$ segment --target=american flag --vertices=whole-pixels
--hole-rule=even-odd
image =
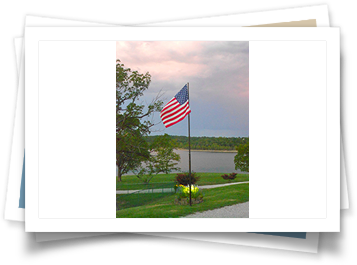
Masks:
[[[187,83],[164,107],[160,115],[163,122],[166,128],[167,128],[179,122],[185,118],[191,111],[189,107],[188,94],[188,90]]]

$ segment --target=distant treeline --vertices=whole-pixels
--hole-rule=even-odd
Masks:
[[[194,150],[234,150],[240,144],[246,142],[250,139],[247,137],[207,137],[191,137],[191,149]],[[177,143],[177,147],[183,149],[188,149],[188,136],[173,136],[169,136]],[[147,143],[152,143],[157,136],[146,136]]]

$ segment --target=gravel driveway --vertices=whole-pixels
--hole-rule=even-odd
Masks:
[[[229,206],[226,206],[218,209],[210,210],[202,212],[195,213],[184,217],[182,218],[249,218],[249,201],[247,202]]]

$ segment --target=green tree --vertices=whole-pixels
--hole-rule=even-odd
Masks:
[[[174,152],[174,150],[178,145],[176,141],[171,138],[167,133],[156,138],[150,147],[152,154],[152,159],[154,167],[156,172],[160,173],[161,172],[167,174],[175,170],[181,170],[176,166],[180,160],[180,155]]]
[[[235,169],[239,169],[244,172],[249,172],[249,139],[243,141],[246,143],[239,144],[236,149],[237,150],[237,154],[234,159],[235,167]]]
[[[141,165],[142,162],[148,160],[150,157],[150,153],[148,147],[148,145],[142,136],[138,131],[134,131],[130,133],[123,130],[122,133],[124,134],[117,134],[116,151],[116,161],[118,172],[118,180],[121,181],[122,175],[127,173],[131,170],[133,170]]]
[[[146,105],[138,101],[149,87],[151,80],[151,76],[149,73],[141,74],[137,71],[133,71],[129,68],[126,68],[118,59],[116,62],[116,163],[118,171],[118,181],[121,181],[122,175],[139,166],[144,161],[150,159],[150,152],[149,147],[144,138],[146,135],[150,134],[150,128],[155,124],[149,119],[153,113],[162,109],[163,102],[160,99],[160,92],[157,96],[150,104]]]
[[[180,155],[174,152],[174,150],[178,145],[176,141],[171,138],[168,134],[158,136],[154,138],[154,141],[150,145],[150,158],[134,169],[134,173],[139,179],[145,183],[147,183],[155,176],[160,173],[164,173],[167,174],[175,170],[181,170],[177,165],[180,160]]]

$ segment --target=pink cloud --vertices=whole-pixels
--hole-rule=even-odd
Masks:
[[[196,124],[192,128],[202,129],[227,130],[221,135],[249,135],[249,42],[181,41],[121,41],[116,43],[116,56],[125,66],[143,73],[149,72],[152,76],[150,88],[144,95],[146,101],[150,101],[160,91],[164,92],[165,100],[168,100],[178,92],[186,82],[190,82],[190,92],[191,108],[193,112],[192,119]],[[175,128],[174,134],[185,135],[186,127],[182,125]],[[196,132],[197,135],[202,135],[207,133]],[[235,121],[230,123],[225,121]]]
[[[116,58],[121,60],[125,66],[141,72],[148,72],[158,80],[170,80],[175,79],[179,76],[199,76],[203,77],[209,73],[209,69],[202,61],[198,54],[200,54],[202,50],[202,42],[182,41],[132,42],[130,41],[117,42],[116,48]]]

